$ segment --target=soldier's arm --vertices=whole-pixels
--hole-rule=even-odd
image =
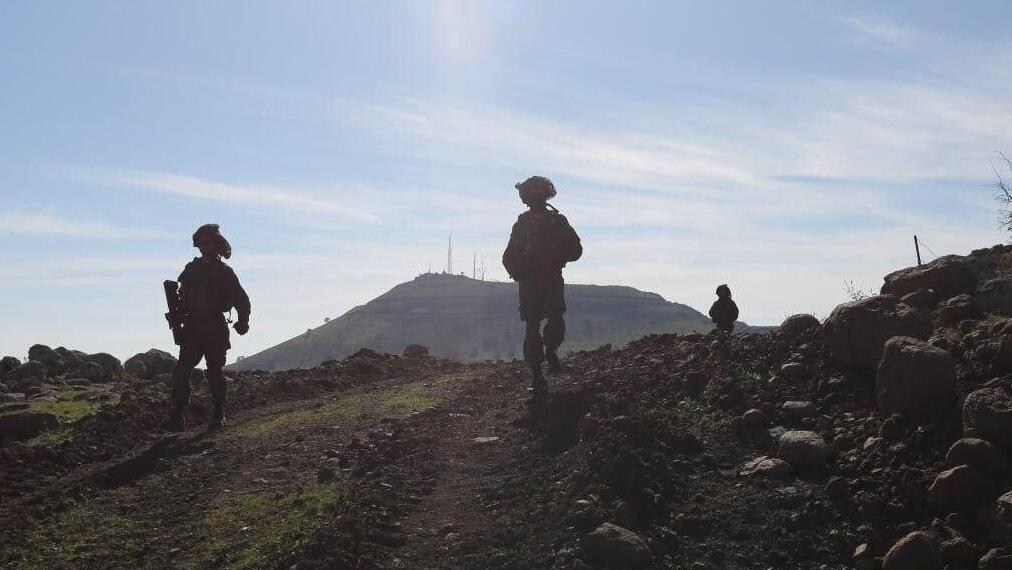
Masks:
[[[251,312],[251,303],[248,295],[242,286],[234,271],[229,270],[230,290],[230,299],[238,314],[238,323],[248,323]]]
[[[503,254],[502,262],[504,267],[511,278],[516,280],[517,276],[513,274],[516,269],[516,263],[519,251],[521,247],[520,242],[520,232],[518,231],[519,221],[513,225],[508,244]]]
[[[571,262],[579,260],[582,256],[583,250],[581,240],[574,228],[570,225],[567,218],[561,214],[556,214],[560,218],[564,229],[564,233],[567,244],[564,262]]]

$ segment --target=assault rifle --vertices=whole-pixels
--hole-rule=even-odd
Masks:
[[[183,341],[183,313],[178,291],[178,283],[167,279],[163,284],[168,310],[164,315],[172,331],[175,344],[181,346]]]

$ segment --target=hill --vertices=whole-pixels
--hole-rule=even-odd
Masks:
[[[487,359],[509,359],[521,356],[523,329],[517,315],[517,284],[476,280],[459,275],[424,274],[409,282],[401,284],[366,304],[352,309],[339,318],[266,350],[243,359],[229,368],[236,370],[274,370],[310,367],[327,360],[340,359],[364,347],[388,353],[400,353],[406,345],[414,343],[428,347],[433,355],[471,361]],[[713,327],[708,317],[686,305],[669,302],[659,295],[623,286],[567,285],[567,338],[563,350],[570,351],[590,349],[606,344],[621,346],[646,334],[708,331]]]

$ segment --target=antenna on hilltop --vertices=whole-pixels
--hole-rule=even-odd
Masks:
[[[448,238],[448,253],[447,258],[446,273],[452,275],[453,273],[453,268],[452,245],[452,232],[450,232]]]

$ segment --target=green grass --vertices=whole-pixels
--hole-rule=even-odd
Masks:
[[[103,406],[116,406],[121,398],[118,394],[110,394],[109,400],[90,402],[80,396],[84,393],[108,393],[106,387],[99,385],[94,389],[83,391],[76,389],[63,389],[55,392],[57,400],[53,402],[36,400],[28,400],[28,410],[38,412],[54,414],[60,422],[60,426],[39,435],[24,442],[24,445],[32,447],[49,447],[71,439],[73,433],[68,425],[94,413]],[[23,410],[12,410],[1,414],[16,413]]]
[[[321,487],[291,494],[278,499],[264,494],[252,494],[228,499],[212,507],[203,520],[197,538],[206,545],[197,565],[238,570],[275,567],[279,558],[299,551],[314,532],[330,522],[334,511],[341,499],[341,493],[333,487]]]
[[[235,432],[237,436],[245,438],[259,438],[281,431],[290,430],[317,422],[336,420],[353,421],[368,416],[383,418],[397,418],[406,416],[415,411],[425,411],[438,406],[441,401],[437,396],[427,393],[421,385],[412,385],[379,392],[352,394],[327,403],[316,408],[295,410],[278,414],[259,422],[251,423],[239,427]]]
[[[73,431],[69,426],[62,426],[52,430],[47,431],[24,442],[23,444],[29,447],[51,447],[72,439]]]

